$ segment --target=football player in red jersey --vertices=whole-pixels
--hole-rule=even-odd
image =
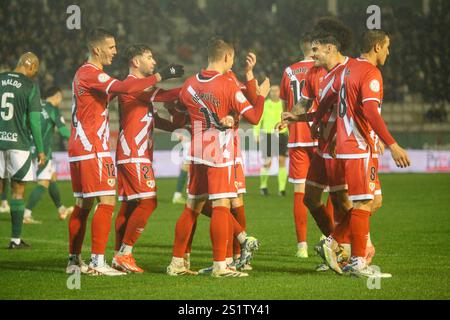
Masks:
[[[369,30],[364,33],[362,43],[362,57],[351,60],[340,74],[338,102],[337,133],[335,155],[337,159],[337,166],[344,174],[348,187],[348,198],[353,201],[353,207],[350,213],[349,221],[351,245],[351,259],[343,271],[357,275],[370,276],[376,275],[389,277],[391,274],[381,274],[368,267],[366,258],[367,252],[366,248],[368,240],[370,215],[379,204],[374,204],[375,195],[377,188],[378,170],[374,155],[377,151],[376,141],[373,137],[378,137],[391,151],[392,157],[398,167],[404,168],[410,165],[410,160],[406,151],[399,146],[388,130],[381,116],[381,108],[383,97],[383,82],[381,73],[377,66],[383,66],[389,54],[390,38],[383,30]]]
[[[235,152],[235,175],[238,191],[238,197],[231,200],[231,220],[230,237],[233,241],[228,242],[226,260],[228,265],[234,266],[239,270],[248,271],[253,269],[250,263],[254,251],[259,248],[259,241],[255,238],[246,234],[246,220],[244,204],[244,195],[246,191],[245,177],[240,144],[239,127],[239,121],[241,116],[235,113],[233,121]],[[257,101],[257,81],[254,76],[253,69],[256,64],[256,55],[250,51],[246,58],[246,83],[239,81],[235,73],[231,70],[225,73],[225,76],[234,81],[251,104],[255,105]],[[210,200],[204,205],[201,213],[211,218],[212,210],[212,204]],[[193,233],[187,247],[188,251],[185,259],[189,261],[189,256],[193,237]],[[212,272],[212,267],[200,269],[199,273],[207,274]],[[195,232],[195,226],[191,231]]]
[[[329,153],[328,148],[336,132],[336,110],[335,105],[336,95],[333,91],[333,86],[336,76],[349,59],[341,53],[350,47],[351,31],[340,22],[334,19],[324,18],[319,21],[312,36],[312,49],[315,66],[308,72],[302,94],[301,104],[308,106],[307,101],[315,101],[316,105],[322,104],[324,112],[321,116],[322,124],[320,135],[317,135],[319,142],[317,153],[313,156],[307,175],[304,200],[324,236],[329,236],[334,229],[334,218],[332,212],[321,203],[322,192],[329,185],[337,217],[341,207],[347,208],[351,206],[346,199],[338,199],[334,194],[339,190],[345,188],[345,182],[336,181],[333,167],[335,161]],[[283,118],[287,120],[312,120],[318,112],[302,116],[295,116],[291,113],[284,113]],[[327,174],[327,164],[330,169],[330,174]],[[317,125],[313,124],[311,130]]]
[[[119,103],[119,113],[120,131],[116,155],[119,199],[122,203],[115,222],[116,237],[115,246],[115,256],[111,266],[121,271],[142,273],[143,269],[138,266],[132,254],[133,246],[143,232],[148,219],[157,206],[156,191],[156,184],[152,166],[153,153],[153,127],[167,131],[173,131],[179,128],[171,122],[158,116],[157,110],[153,107],[152,102],[172,102],[178,99],[180,88],[167,90],[154,87],[143,92],[130,94],[122,94],[118,95]],[[127,48],[125,55],[129,64],[129,73],[128,78],[141,79],[153,74],[156,63],[149,46],[142,44],[137,44]]]
[[[227,242],[233,240],[229,238],[229,228],[231,199],[237,197],[238,188],[236,183],[234,169],[235,161],[233,129],[224,126],[220,121],[233,113],[241,115],[252,124],[257,123],[262,115],[264,100],[269,91],[270,84],[268,79],[261,85],[256,105],[252,106],[234,81],[223,74],[230,70],[234,61],[234,49],[231,45],[220,39],[215,39],[210,42],[208,49],[208,67],[200,73],[188,79],[185,83],[180,94],[180,99],[189,112],[192,128],[190,179],[188,190],[188,202],[176,225],[173,258],[167,269],[167,273],[172,276],[189,274],[194,274],[187,269],[184,263],[184,256],[193,226],[206,201],[212,200],[212,213],[210,227],[210,232],[213,250],[213,266],[212,277],[240,277],[249,275],[231,269],[226,265]]]
[[[297,239],[297,251],[296,256],[300,258],[308,258],[307,241],[307,209],[304,203],[305,185],[307,175],[311,160],[315,152],[318,144],[317,140],[311,137],[309,125],[307,122],[294,122],[289,125],[289,140],[288,144],[289,152],[289,182],[294,183],[294,217]],[[304,56],[303,60],[295,63],[285,69],[282,78],[280,88],[281,89],[280,96],[285,105],[285,111],[296,113],[300,113],[300,110],[295,110],[301,106],[298,103],[301,99],[302,90],[305,85],[308,72],[313,69],[315,64],[311,48],[311,33],[305,33],[302,38],[300,46]],[[314,112],[317,106],[314,101],[307,112]],[[277,124],[277,129],[284,127],[283,123]],[[324,69],[320,68],[315,68],[324,73]]]
[[[122,81],[112,78],[103,71],[103,67],[111,64],[114,57],[117,53],[115,40],[113,34],[103,29],[99,28],[94,30],[89,34],[87,43],[89,51],[88,61],[80,67],[76,73],[72,84],[73,98],[71,135],[69,141],[69,158],[73,191],[76,199],[76,205],[69,221],[69,260],[66,272],[74,272],[75,268],[80,268],[82,272],[88,272],[93,274],[114,276],[125,274],[109,267],[104,258],[115,202],[115,167],[109,151],[109,129],[108,104],[115,94],[140,92],[154,85],[161,80],[181,76],[184,71],[183,67],[178,65],[171,65],[158,73],[142,79],[128,79]],[[81,258],[81,249],[84,238],[88,216],[96,198],[99,202],[92,221],[92,251],[90,264],[86,267]]]

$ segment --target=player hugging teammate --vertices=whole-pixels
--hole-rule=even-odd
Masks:
[[[366,250],[371,247],[369,232],[369,218],[381,205],[381,191],[378,179],[378,167],[377,158],[382,148],[379,139],[391,150],[391,154],[398,167],[406,167],[410,165],[408,154],[394,141],[381,117],[381,106],[383,98],[382,76],[377,66],[383,66],[389,53],[390,40],[386,33],[380,30],[369,30],[364,33],[361,42],[361,57],[355,59],[346,57],[342,53],[347,47],[349,36],[348,29],[335,19],[322,19],[318,23],[312,36],[312,48],[315,65],[325,69],[320,75],[308,74],[302,93],[303,98],[314,98],[318,103],[317,111],[307,115],[296,115],[286,112],[283,117],[287,123],[294,121],[313,121],[311,128],[311,136],[319,139],[319,149],[311,164],[306,182],[305,201],[322,232],[327,238],[320,243],[317,250],[329,267],[339,274],[346,273],[362,276],[390,277],[390,274],[380,272],[369,265],[375,250]],[[328,185],[334,194],[333,201],[335,212],[334,217],[320,203],[321,191]],[[318,90],[307,89],[316,86]]]

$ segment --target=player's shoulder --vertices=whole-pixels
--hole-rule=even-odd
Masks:
[[[0,73],[0,79],[3,81],[2,84],[7,85],[12,85],[19,89],[20,89],[20,87],[24,88],[29,87],[33,87],[36,83],[30,79],[23,74],[12,71],[7,71],[9,72],[4,72]]]
[[[371,63],[367,60],[362,58],[356,58],[351,60],[352,69],[354,69],[358,71],[361,76],[368,75],[381,77],[381,72],[379,68]]]
[[[314,67],[314,60],[309,60],[304,60],[298,61],[288,66],[284,69],[284,74],[289,76],[292,74],[296,75],[301,73],[306,74]]]
[[[101,69],[94,65],[89,63],[85,63],[79,67],[76,73],[78,79],[81,80],[94,80],[94,79],[102,83],[105,83],[110,80],[111,77],[105,72]]]

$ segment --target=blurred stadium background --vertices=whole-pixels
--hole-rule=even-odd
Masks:
[[[392,132],[401,144],[410,149],[450,150],[450,89],[449,57],[450,53],[450,1],[444,0],[375,1],[369,0],[245,0],[241,1],[229,0],[107,0],[92,1],[82,0],[9,0],[0,2],[0,43],[0,71],[12,69],[19,55],[28,50],[36,52],[42,60],[42,68],[39,78],[41,88],[57,85],[65,89],[63,112],[66,119],[70,119],[70,84],[75,71],[87,56],[82,35],[89,29],[96,26],[102,26],[116,32],[119,54],[107,72],[122,79],[126,74],[128,68],[120,55],[128,45],[138,42],[151,44],[160,67],[172,62],[182,62],[186,67],[186,77],[205,67],[207,40],[214,35],[220,35],[235,42],[238,58],[234,70],[240,75],[245,62],[244,58],[249,49],[258,55],[256,74],[259,80],[268,75],[273,83],[279,83],[284,68],[301,57],[299,42],[301,34],[310,28],[319,17],[326,15],[335,15],[352,27],[356,40],[366,27],[367,7],[375,3],[381,7],[381,26],[390,33],[392,39],[391,54],[386,65],[382,70],[385,83],[385,100],[383,106],[383,116]],[[67,6],[77,4],[81,9],[82,30],[70,30],[66,28]],[[156,133],[156,149],[170,149],[174,144],[167,133]],[[118,128],[116,106],[110,112],[112,137],[116,137]],[[64,144],[57,139],[55,150],[64,150]],[[349,54],[354,56],[358,54],[356,42]]]

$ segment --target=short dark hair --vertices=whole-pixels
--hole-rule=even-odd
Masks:
[[[320,19],[315,26],[314,29],[315,30],[311,36],[313,42],[318,42],[321,44],[331,44],[335,45],[340,52],[344,52],[350,49],[352,42],[352,32],[349,28],[336,18],[332,17],[325,17]]]
[[[95,44],[96,44],[106,39],[107,38],[115,38],[115,34],[103,28],[95,28],[90,31],[87,36],[87,45],[90,50]]]
[[[220,60],[226,53],[234,51],[234,48],[232,44],[227,42],[222,39],[218,38],[213,38],[209,41],[208,48],[208,61],[210,62],[214,62]]]
[[[305,55],[306,52],[310,51],[310,45],[312,41],[312,33],[309,31],[306,32],[302,34],[300,42],[300,47],[304,55]]]
[[[130,63],[132,59],[143,54],[148,51],[152,51],[151,47],[145,44],[136,44],[129,46],[125,51],[125,52],[124,56],[128,63]]]
[[[60,87],[56,86],[51,86],[45,90],[43,94],[43,98],[46,99],[53,96],[57,94],[58,92],[62,94],[62,91]]]
[[[377,43],[378,44],[383,45],[385,42],[388,35],[386,32],[380,29],[376,29],[372,30],[367,30],[362,34],[360,52],[363,53],[367,53],[371,51]]]

